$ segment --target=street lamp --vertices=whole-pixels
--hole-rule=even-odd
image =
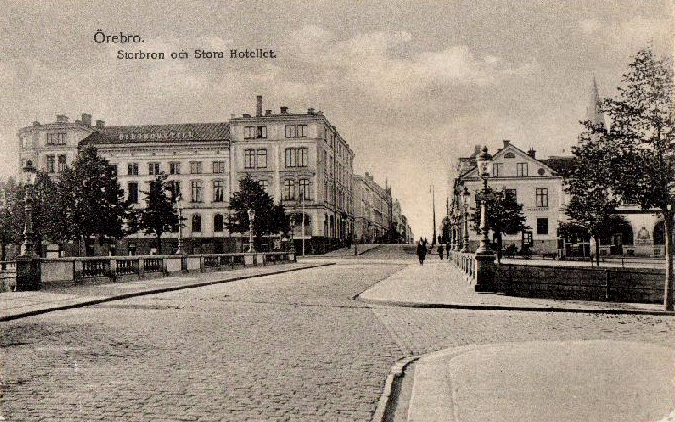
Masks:
[[[178,214],[178,221],[179,219],[178,226],[179,231],[178,234],[178,245],[176,253],[178,255],[184,254],[183,249],[182,223],[183,219],[182,215],[183,209],[183,198],[181,193],[178,193],[176,199],[176,203]]]
[[[23,243],[21,249],[21,256],[33,258],[33,227],[32,216],[33,194],[33,188],[36,178],[36,170],[31,160],[27,160],[22,169],[25,186],[24,208],[25,216],[23,239]]]
[[[490,175],[490,166],[492,158],[491,154],[489,154],[486,146],[484,146],[477,158],[477,168],[480,176],[483,181],[483,189],[480,196],[481,208],[481,218],[480,227],[482,234],[479,247],[476,251],[476,255],[491,255],[492,251],[490,250],[488,234],[489,229],[487,221],[487,201],[491,196],[488,192],[488,179]]]
[[[461,196],[462,196],[463,210],[464,208],[463,219],[463,240],[462,245],[461,252],[469,252],[469,234],[468,211],[470,193],[467,187],[464,187]]]
[[[248,213],[249,223],[249,233],[250,231],[249,238],[249,252],[254,252],[253,241],[253,224],[255,216],[255,210],[251,209],[250,209],[246,212]]]

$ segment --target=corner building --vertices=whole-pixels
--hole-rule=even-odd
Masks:
[[[231,152],[234,171],[234,189],[238,189],[238,181],[248,174],[258,181],[276,203],[282,203],[293,219],[294,226],[293,235],[297,249],[305,238],[307,252],[319,253],[348,242],[353,233],[354,221],[352,204],[353,194],[352,180],[354,154],[349,145],[321,111],[309,108],[306,113],[293,113],[283,105],[276,114],[269,109],[263,111],[262,97],[258,95],[255,115],[247,114],[230,119]],[[303,212],[305,226],[301,226]]]

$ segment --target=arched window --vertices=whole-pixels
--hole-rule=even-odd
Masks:
[[[223,232],[224,230],[224,219],[223,214],[215,214],[214,217],[214,223],[213,221],[214,227],[214,232]]]
[[[296,188],[295,181],[290,179],[284,181],[284,200],[295,200],[296,196]]]
[[[202,222],[200,214],[193,214],[192,217],[191,223],[192,228],[192,232],[201,232],[201,222]]]

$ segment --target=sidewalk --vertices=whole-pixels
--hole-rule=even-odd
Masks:
[[[198,287],[256,277],[294,271],[326,265],[331,263],[294,263],[257,267],[250,267],[225,271],[186,274],[152,279],[145,279],[129,282],[98,284],[85,284],[37,291],[0,293],[0,322],[44,313],[52,311],[92,305],[113,300],[118,300],[130,297]]]
[[[597,340],[589,341],[509,343],[453,348],[430,354],[420,359],[416,365],[411,397],[407,417],[408,422],[473,421],[654,421],[665,420],[675,406],[672,381],[675,376],[675,352],[668,347],[642,343]]]
[[[491,293],[476,293],[464,273],[451,262],[430,257],[423,266],[412,264],[360,294],[357,298],[368,303],[416,307],[434,307],[476,309],[492,309],[546,311],[623,313],[670,315],[675,315],[675,312],[662,311],[662,304],[647,304],[543,299],[520,297]]]

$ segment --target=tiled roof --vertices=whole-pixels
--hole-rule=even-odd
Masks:
[[[127,126],[108,126],[100,129],[82,140],[81,143],[106,144],[143,143],[154,142],[160,143],[192,141],[221,141],[230,139],[229,128],[229,123],[199,123],[197,124],[177,124],[155,125]]]

